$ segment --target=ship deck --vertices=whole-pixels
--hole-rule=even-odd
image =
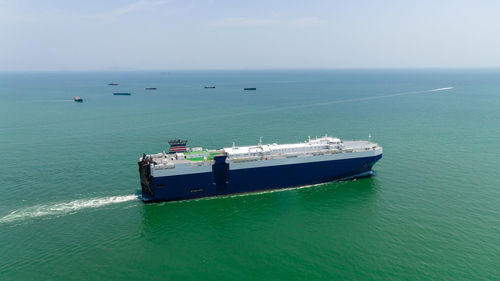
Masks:
[[[327,154],[348,153],[352,153],[375,149],[379,146],[371,141],[363,140],[351,140],[342,142],[338,139],[330,138],[335,142],[317,142],[318,139],[309,142],[290,144],[271,144],[252,146],[247,146],[226,148],[219,150],[208,150],[197,152],[185,152],[180,154],[172,153],[161,153],[149,155],[155,167],[160,169],[169,168],[174,168],[178,165],[187,164],[195,166],[213,165],[213,156],[220,155],[227,155],[229,162],[237,161],[243,161],[251,159],[256,160],[267,160],[280,159],[290,157],[308,157]],[[205,156],[188,159],[184,157],[189,156],[196,155],[196,153],[204,153],[209,155],[205,158]]]

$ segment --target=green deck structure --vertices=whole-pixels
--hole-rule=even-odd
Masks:
[[[187,155],[200,154],[206,153],[206,151],[192,151],[190,152],[186,152],[183,154]],[[213,160],[215,156],[219,154],[219,153],[214,152],[210,152],[208,158],[207,156],[207,161],[209,161]],[[204,157],[202,156],[200,157],[199,157],[187,159],[185,160],[194,161],[204,161]]]

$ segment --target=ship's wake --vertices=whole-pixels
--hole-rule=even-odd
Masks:
[[[280,107],[268,110],[266,111],[276,111],[286,109],[295,109],[311,107],[318,106],[331,105],[341,103],[356,102],[388,98],[402,96],[411,95],[428,94],[436,92],[445,91],[454,89],[454,87],[442,87],[444,88],[439,88],[427,90],[415,91],[404,92],[377,96],[369,96],[357,98],[345,99],[332,101],[328,101],[319,103],[306,104],[293,106],[284,107]]]
[[[75,213],[81,210],[85,209],[98,208],[114,204],[137,200],[137,195],[127,195],[125,196],[118,196],[102,197],[86,199],[81,199],[68,202],[49,204],[36,205],[15,210],[8,214],[0,218],[0,223],[7,223],[49,216],[60,216]]]
[[[368,96],[356,98],[344,99],[337,100],[331,101],[327,101],[316,103],[304,104],[280,107],[251,112],[243,112],[226,116],[224,117],[230,117],[260,113],[264,113],[280,111],[305,108],[312,107],[317,107],[321,106],[338,104],[343,103],[358,102],[396,97],[401,96],[414,95],[429,94],[437,92],[446,91],[454,89],[454,87],[444,87],[440,88],[425,90],[403,92],[391,94],[375,96]]]

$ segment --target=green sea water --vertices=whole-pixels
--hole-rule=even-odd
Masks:
[[[0,73],[0,280],[498,280],[500,275],[500,178],[498,174],[500,127],[500,70],[313,70],[307,71],[216,71],[36,73]],[[137,160],[143,153],[156,153],[166,149],[170,138],[187,138],[190,145],[211,148],[256,144],[261,136],[264,143],[298,142],[325,133],[345,139],[371,139],[384,147],[384,157],[374,166],[374,177],[276,192],[168,203],[144,204],[135,196],[140,188]],[[132,96],[112,96],[116,91],[131,92]],[[85,100],[81,104],[71,101],[76,94]],[[243,87],[257,87],[256,91],[243,91]],[[158,87],[157,91],[145,91],[144,87]],[[204,85],[215,85],[217,89],[204,89]],[[118,82],[119,86],[108,86],[108,82]]]

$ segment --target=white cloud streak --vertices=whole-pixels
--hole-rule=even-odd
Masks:
[[[0,0],[0,22],[27,22],[31,23],[38,22],[44,22],[58,20],[68,21],[97,19],[106,20],[115,20],[123,16],[130,14],[150,11],[170,3],[173,0],[141,0],[133,2],[127,5],[106,11],[102,11],[89,14],[79,13],[78,11],[59,9],[50,9],[36,13],[28,12],[24,11],[18,7],[12,5],[13,1],[5,0]]]
[[[230,17],[221,19],[211,23],[216,26],[229,27],[256,27],[276,25],[287,26],[310,27],[319,25],[323,23],[321,19],[315,16],[307,16],[296,19],[274,18],[264,18],[242,17]]]
[[[303,17],[296,20],[294,20],[294,23],[299,26],[307,27],[310,26],[314,26],[322,24],[323,22],[321,19],[315,16],[305,16],[307,17]]]
[[[140,0],[123,7],[115,9],[111,11],[97,14],[96,16],[102,18],[113,18],[115,19],[121,16],[141,11],[148,10],[167,4],[171,1],[167,0],[158,0],[152,1],[144,0]]]
[[[262,26],[269,25],[275,23],[276,23],[276,21],[272,19],[259,18],[243,17],[232,17],[228,18],[225,18],[216,22],[215,21],[215,25],[226,26]]]

